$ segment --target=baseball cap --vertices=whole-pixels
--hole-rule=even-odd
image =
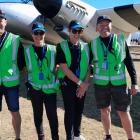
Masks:
[[[79,28],[84,29],[85,28],[81,23],[79,20],[72,20],[69,25],[69,29],[75,29]]]
[[[111,22],[112,22],[111,18],[110,17],[106,15],[101,15],[103,16],[99,16],[97,19],[97,24],[101,22],[102,21],[107,20]]]
[[[32,32],[38,31],[42,31],[45,32],[46,30],[43,24],[39,22],[37,22],[33,24],[32,27]]]
[[[0,9],[0,18],[6,19],[5,13]]]

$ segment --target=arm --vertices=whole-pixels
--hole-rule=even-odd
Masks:
[[[68,67],[66,63],[61,63],[60,66],[65,75],[71,80],[75,83],[77,84],[79,80],[75,75]]]
[[[20,71],[22,71],[25,66],[26,66],[24,54],[24,49],[21,42],[20,42],[18,50],[17,60],[17,64]]]
[[[90,84],[89,82],[90,80],[90,68],[89,66],[88,71],[86,77],[84,81],[84,84],[86,84],[82,86],[83,83],[80,85],[77,91],[77,97],[81,98],[85,95],[86,91],[88,88]]]
[[[137,77],[135,67],[132,59],[127,45],[126,46],[126,58],[124,59],[124,63],[130,76],[131,80],[131,94],[134,95],[137,93],[138,89],[137,81]]]
[[[75,83],[77,83],[79,80],[72,71],[68,68],[66,60],[65,55],[61,48],[60,44],[58,44],[57,47],[57,53],[56,58],[57,62],[55,63],[59,64],[60,67],[66,76]]]

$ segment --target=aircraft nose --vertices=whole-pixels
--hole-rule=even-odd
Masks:
[[[62,5],[62,0],[33,0],[33,2],[38,11],[43,15],[48,18],[54,18],[52,17],[56,16],[60,9]]]

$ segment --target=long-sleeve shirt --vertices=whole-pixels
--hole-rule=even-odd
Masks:
[[[126,47],[125,51],[126,49],[126,56],[124,60],[124,63],[130,76],[131,80],[131,84],[133,85],[137,85],[137,77],[135,67],[129,51],[129,49],[127,45],[127,43],[124,44],[126,44],[125,49]],[[113,52],[110,50],[112,49],[113,37],[112,35],[111,41],[109,44],[110,36],[105,38],[104,38],[100,37],[101,41],[103,42],[106,47],[108,47],[109,52]],[[93,54],[91,52],[90,54],[90,60],[94,59],[93,58]],[[89,45],[90,47],[90,44]]]

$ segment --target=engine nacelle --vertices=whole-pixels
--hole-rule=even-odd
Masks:
[[[33,2],[38,11],[43,15],[48,18],[54,18],[52,17],[56,16],[60,9],[62,5],[62,0],[33,0]]]

